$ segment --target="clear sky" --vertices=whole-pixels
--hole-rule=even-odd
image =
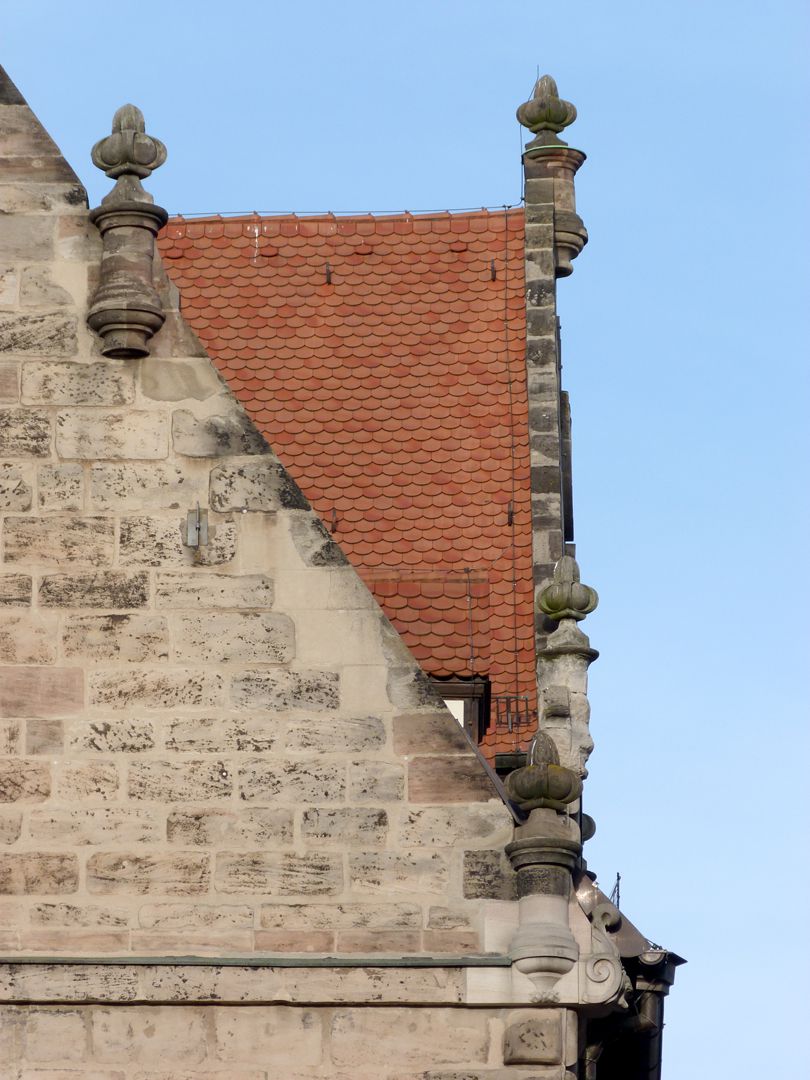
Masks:
[[[129,99],[144,109],[149,130],[167,143],[170,158],[148,187],[171,212],[428,210],[514,204],[520,197],[520,135],[513,111],[529,94],[538,68],[552,73],[580,114],[567,139],[589,155],[577,179],[578,207],[592,239],[560,288],[565,374],[574,414],[576,532],[583,579],[600,591],[601,607],[584,625],[602,658],[592,667],[592,731],[596,742],[585,798],[599,830],[586,851],[605,888],[622,873],[622,907],[647,935],[689,959],[668,1002],[665,1080],[788,1078],[802,1071],[807,945],[808,634],[806,466],[808,399],[808,9],[805,0],[567,0],[272,2],[139,0],[138,4],[29,0],[4,6],[3,63],[98,201],[110,183],[89,164],[90,145],[108,132],[112,111]]]

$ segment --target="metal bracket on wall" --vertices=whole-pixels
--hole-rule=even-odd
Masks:
[[[188,511],[186,525],[186,546],[197,548],[204,546],[208,543],[208,514],[207,510],[201,510],[198,503],[196,509]]]

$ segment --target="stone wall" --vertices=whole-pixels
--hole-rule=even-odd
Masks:
[[[334,953],[457,954],[483,952],[481,897],[510,898],[511,883],[501,869],[512,822],[457,724],[432,696],[421,672],[288,474],[238,406],[180,317],[171,287],[161,282],[168,318],[143,361],[107,359],[84,321],[100,263],[100,242],[76,180],[25,104],[1,84],[0,128],[15,135],[0,178],[0,602],[0,948],[7,955]],[[207,543],[189,546],[188,517],[207,514]],[[85,1015],[52,1021],[84,1032]]]
[[[18,1080],[263,1080],[509,1080],[564,1080],[562,1067],[538,1064],[521,1066],[520,1046],[504,1045],[506,1012],[494,1009],[386,1007],[305,1007],[289,1005],[239,1006],[97,1006],[6,1006],[0,1010],[0,1060],[17,1061],[21,1067],[10,1072],[0,1065],[0,1077]],[[547,1062],[561,1051],[559,1035],[552,1028],[552,1023],[535,1024],[525,1051]],[[516,1063],[504,1068],[504,1050]]]

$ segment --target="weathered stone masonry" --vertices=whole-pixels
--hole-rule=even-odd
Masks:
[[[476,953],[485,951],[476,859],[499,859],[511,819],[450,717],[421,692],[421,674],[284,469],[241,411],[180,319],[168,283],[158,280],[168,319],[145,360],[100,356],[103,344],[85,325],[88,297],[112,294],[98,287],[101,240],[54,152],[53,180],[4,185],[3,406],[0,412],[0,598],[0,726],[4,756],[0,760],[0,913],[3,951],[72,955],[197,953]],[[19,146],[47,139],[25,104],[5,103],[5,125],[19,129]],[[188,518],[199,506],[208,523],[206,543],[189,547]],[[137,280],[130,278],[126,303],[137,306]]]
[[[131,105],[116,113],[112,135],[94,147],[94,160],[117,184],[100,209],[88,214],[81,184],[0,68],[0,126],[7,155],[0,165],[0,931],[0,1080],[558,1080],[591,1079],[604,1036],[591,1034],[590,1020],[622,1009],[630,986],[612,933],[621,919],[582,871],[579,795],[589,749],[586,669],[594,654],[576,625],[597,602],[571,558],[558,560],[551,586],[538,590],[539,610],[559,623],[539,661],[544,723],[525,767],[511,777],[512,808],[498,796],[480,760],[295,483],[241,410],[178,313],[179,298],[153,260],[155,223],[164,215],[140,184],[166,155]],[[545,208],[526,223],[539,274],[529,273],[529,388],[544,418],[533,433],[532,454],[554,458],[535,475],[560,477],[557,357],[544,347],[543,289],[584,237],[552,177],[537,180]],[[537,570],[562,550],[562,495],[536,490]],[[528,116],[534,130],[559,132],[573,116],[550,81],[540,80]],[[663,996],[670,975],[656,970],[642,985]],[[554,145],[542,152],[565,171],[571,161]]]

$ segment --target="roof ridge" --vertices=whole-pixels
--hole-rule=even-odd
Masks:
[[[347,211],[297,212],[237,212],[198,214],[172,213],[169,220],[174,222],[253,221],[271,220],[275,221],[300,220],[308,221],[357,220],[426,220],[450,217],[458,218],[465,217],[491,216],[497,214],[523,212],[523,203],[516,203],[490,207],[449,209],[414,212],[406,210],[393,212],[387,211],[351,212]]]

